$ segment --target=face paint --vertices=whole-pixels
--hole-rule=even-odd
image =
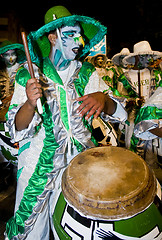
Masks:
[[[84,43],[83,39],[80,34],[81,30],[79,25],[74,25],[76,26],[69,26],[63,27],[59,30],[57,32],[58,38],[57,38],[52,50],[53,51],[53,55],[52,59],[50,58],[54,65],[57,70],[64,70],[69,65],[70,61],[74,60],[76,56],[78,53],[79,49]]]
[[[76,26],[70,26],[62,27],[60,31],[61,38],[62,40],[63,48],[65,55],[66,59],[73,60],[74,60],[78,53],[79,49],[83,44],[84,47],[84,42],[82,37],[81,34],[81,29],[79,25],[74,25]]]
[[[8,50],[8,51],[2,54],[2,57],[5,63],[7,68],[9,68],[13,66],[14,65],[15,65],[17,58],[16,51],[14,50]]]

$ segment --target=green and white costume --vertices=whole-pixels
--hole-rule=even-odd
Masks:
[[[49,240],[49,219],[52,219],[52,215],[55,203],[55,196],[60,186],[62,173],[65,168],[73,157],[81,151],[94,146],[97,144],[91,135],[91,121],[87,121],[79,116],[77,110],[79,103],[76,98],[85,94],[94,92],[107,90],[107,85],[100,79],[92,64],[86,63],[82,64],[78,60],[71,61],[70,65],[63,71],[57,72],[47,56],[36,62],[40,68],[34,65],[35,76],[39,78],[43,91],[42,105],[43,103],[43,114],[40,116],[36,111],[32,121],[29,125],[27,129],[20,131],[16,131],[14,123],[15,116],[17,112],[27,99],[25,88],[27,80],[30,78],[26,64],[17,72],[15,90],[8,115],[8,124],[10,128],[10,133],[14,141],[19,141],[20,145],[18,165],[18,177],[16,203],[14,217],[9,220],[6,227],[6,239],[36,239]],[[126,112],[118,102],[115,114],[111,117],[107,116],[107,120],[124,121],[126,118]],[[94,36],[101,34],[101,24]],[[36,35],[31,34],[31,38],[38,35],[38,33],[45,34],[39,29]],[[79,22],[82,17],[78,16],[77,17],[71,16],[73,19],[77,18]],[[94,25],[94,19],[91,23],[91,27]],[[57,19],[62,21],[64,17]],[[88,17],[86,21],[91,21]],[[34,51],[32,57],[34,59]]]
[[[157,164],[157,163],[162,165],[162,138],[159,137],[148,131],[150,130],[158,127],[162,127],[162,87],[158,87],[154,94],[152,95],[141,109],[136,119],[135,124],[134,135],[138,138],[137,142],[137,148],[143,147],[144,151],[144,156],[143,156],[147,163],[151,166]],[[156,166],[154,166],[156,172]]]
[[[8,113],[8,123],[10,126],[12,138],[16,141],[20,141],[19,159],[18,166],[18,173],[19,177],[18,181],[16,202],[15,213],[15,217],[10,220],[7,225],[7,230],[10,240],[15,235],[19,235],[14,239],[19,239],[21,235],[30,232],[32,227],[40,212],[44,209],[40,209],[47,204],[54,189],[55,182],[60,169],[65,168],[72,158],[80,151],[87,148],[95,146],[91,139],[90,125],[76,113],[79,103],[74,99],[83,94],[87,94],[99,90],[103,91],[107,89],[107,85],[101,80],[99,80],[98,76],[92,65],[88,63],[81,64],[79,61],[72,61],[69,68],[64,71],[69,71],[69,77],[67,81],[63,83],[59,77],[55,81],[56,75],[53,66],[47,57],[44,61],[44,74],[41,74],[37,68],[35,68],[36,77],[40,78],[46,100],[43,105],[44,111],[42,117],[36,112],[34,117],[28,128],[19,132],[15,130],[14,119],[16,114],[19,109],[26,100],[26,96],[25,89],[26,81],[29,76],[26,68],[22,68],[18,73],[16,86],[11,105],[11,109]],[[118,103],[117,111],[113,120],[125,120],[126,116],[124,109]],[[46,237],[40,233],[41,239],[46,239]],[[106,119],[111,119],[114,117],[110,117]],[[40,227],[42,230],[42,223]],[[47,211],[49,215],[49,209]]]
[[[13,43],[7,40],[0,45],[0,55],[4,54],[10,50],[15,50],[17,58],[15,63],[9,67],[5,64],[4,65],[4,69],[0,69],[0,163],[5,161],[9,161],[13,163],[13,164],[17,164],[18,148],[18,144],[12,144],[11,141],[8,128],[6,125],[5,119],[5,115],[8,110],[10,103],[10,101],[14,91],[14,82],[16,74],[17,71],[20,65],[21,64],[25,61],[26,61],[25,53],[23,45],[18,43]],[[4,57],[0,60],[4,61]]]

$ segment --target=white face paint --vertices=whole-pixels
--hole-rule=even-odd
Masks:
[[[76,26],[66,26],[61,28],[60,32],[63,48],[63,49],[66,59],[70,60],[74,60],[75,58],[78,53],[79,49],[83,43],[83,39],[81,35],[81,29],[79,25],[74,25]]]
[[[53,47],[53,59],[52,61],[54,65],[57,70],[63,70],[69,65],[70,61],[74,60],[78,53],[80,47],[85,45],[82,37],[81,34],[81,29],[79,25],[74,25],[76,26],[66,26],[61,28],[58,34],[58,30],[57,33],[57,34],[61,35],[56,39],[56,42],[54,46]]]
[[[16,51],[14,50],[8,50],[8,51],[2,54],[2,57],[5,63],[7,68],[9,68],[13,66],[16,62],[17,58]]]

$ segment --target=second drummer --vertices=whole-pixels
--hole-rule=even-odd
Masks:
[[[71,15],[67,9],[61,6],[50,8],[45,16],[45,25],[36,32],[31,33],[29,37],[30,42],[29,46],[35,63],[34,68],[36,79],[30,79],[27,64],[18,71],[16,77],[16,85],[14,94],[8,114],[8,124],[10,128],[11,135],[14,141],[20,141],[20,146],[18,166],[18,179],[15,212],[14,216],[8,221],[6,229],[6,239],[26,237],[25,239],[49,239],[49,224],[52,214],[52,204],[54,197],[54,193],[60,185],[58,176],[61,169],[65,168],[74,156],[85,149],[96,146],[97,143],[91,134],[91,124],[92,114],[96,118],[100,114],[108,120],[121,121],[125,121],[127,116],[123,107],[111,95],[107,85],[99,78],[97,73],[92,65],[86,62],[83,65],[80,61],[75,60],[77,55],[83,56],[96,44],[103,38],[106,32],[106,28],[93,19],[85,16]],[[40,116],[37,111],[36,106],[37,99],[41,97],[42,99],[44,113]]]

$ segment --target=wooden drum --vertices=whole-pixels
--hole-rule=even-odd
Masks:
[[[110,147],[101,147],[89,149],[81,153],[73,159],[63,174],[62,179],[62,191],[59,196],[57,202],[53,216],[54,227],[59,239],[63,240],[68,239],[82,239],[86,240],[117,239],[133,239],[158,240],[162,239],[162,216],[160,212],[160,203],[159,199],[156,195],[157,187],[156,179],[152,171],[148,167],[143,159],[136,154],[126,149],[112,146]],[[156,198],[159,202],[155,203]]]

